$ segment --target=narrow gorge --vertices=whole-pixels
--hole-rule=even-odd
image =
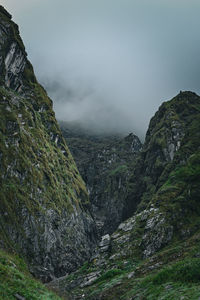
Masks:
[[[191,91],[182,91],[171,100],[163,103],[150,121],[144,143],[132,132],[125,136],[117,134],[96,134],[81,128],[79,124],[68,122],[57,122],[52,106],[52,101],[37,80],[32,66],[28,59],[17,25],[13,22],[10,14],[0,5],[0,208],[0,300],[59,299],[77,300],[82,299],[94,300],[173,299],[199,299],[200,289],[200,97]]]

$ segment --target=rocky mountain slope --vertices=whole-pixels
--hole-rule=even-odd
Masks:
[[[88,202],[88,196],[85,185],[78,171],[75,163],[67,147],[56,120],[52,107],[52,102],[48,97],[45,91],[36,80],[32,67],[28,59],[16,24],[12,22],[10,14],[0,5],[0,134],[0,205],[1,209],[0,228],[0,245],[5,249],[12,250],[24,256],[32,273],[43,280],[47,281],[58,276],[62,276],[80,266],[91,254],[96,241],[96,232],[94,222],[87,208]]]
[[[86,184],[90,199],[91,206],[90,207],[91,212],[96,222],[99,234],[102,235],[108,233],[112,233],[117,227],[131,212],[126,202],[128,191],[127,186],[128,180],[132,171],[132,166],[135,160],[136,156],[140,150],[142,145],[138,137],[133,134],[130,134],[126,137],[114,135],[98,135],[80,128],[77,124],[62,122],[60,124],[63,135],[66,139],[68,145],[75,160],[80,173]]]
[[[135,135],[131,134],[125,138],[119,137],[97,137],[69,128],[69,124],[61,124],[64,135],[69,143],[87,187],[81,177],[56,121],[51,101],[36,79],[19,34],[17,25],[12,22],[10,14],[0,5],[0,188],[0,299],[60,299],[31,277],[29,271],[44,281],[52,281],[47,285],[62,295],[64,299],[112,300],[121,299],[127,300],[136,299],[199,299],[200,291],[200,108],[200,97],[193,92],[182,92],[170,101],[164,102],[151,120],[143,147]],[[97,245],[97,234],[103,235]],[[91,199],[89,203],[88,191]]]
[[[56,289],[72,291],[72,299],[128,299],[199,299],[200,289],[200,201],[200,188],[199,184],[200,178],[200,97],[193,92],[182,92],[171,100],[163,103],[151,121],[148,129],[144,146],[139,154],[130,179],[128,201],[138,202],[137,211],[131,217],[119,225],[117,230],[111,235],[103,236],[95,255],[80,269],[69,276],[50,284]]]

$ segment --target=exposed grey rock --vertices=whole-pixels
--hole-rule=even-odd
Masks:
[[[133,271],[134,272],[130,272],[127,276],[128,279],[130,279],[134,277],[135,276],[135,272]]]
[[[166,224],[165,218],[161,215],[158,214],[158,215],[148,220],[145,229],[146,229],[145,233],[142,238],[142,244],[144,248],[144,257],[148,257],[155,253],[157,251],[162,247],[166,245],[171,241],[173,234],[173,226],[171,225]]]
[[[115,260],[121,257],[122,256],[121,253],[117,253],[112,255],[109,257],[109,260]]]
[[[168,161],[172,161],[176,152],[178,151],[181,145],[181,141],[185,135],[183,127],[181,123],[177,121],[174,121],[172,122],[171,135],[169,134],[167,138],[167,147],[163,149],[163,150],[165,157]]]
[[[115,231],[111,236],[113,240],[118,238],[119,236],[120,238],[120,233],[118,232],[116,233]]]
[[[135,218],[131,218],[126,221],[122,223],[118,226],[118,229],[121,230],[126,231],[124,232],[130,231],[132,230],[135,224]]]
[[[83,283],[81,283],[80,287],[82,288],[88,286],[89,286],[95,282],[96,280],[100,275],[100,271],[96,271],[98,272],[94,272],[87,274],[87,275],[84,280]]]
[[[173,288],[174,287],[170,284],[167,284],[165,287],[166,290],[169,290]]]
[[[137,154],[140,150],[142,145],[138,137],[131,133],[126,137],[111,135],[107,136],[89,133],[76,124],[60,122],[62,132],[68,143],[71,151],[76,161],[79,170],[86,184],[91,203],[91,212],[96,222],[98,230],[100,236],[107,233],[111,234],[123,220],[133,212],[136,207],[131,208],[126,204],[127,185],[128,179],[132,171],[131,166],[135,159]]]
[[[5,59],[5,67],[6,71],[5,78],[5,83],[7,87],[12,87],[12,86],[16,89],[14,90],[18,90],[22,84],[22,80],[19,78],[21,77],[20,75],[24,70],[24,69],[26,62],[26,58],[15,42],[14,41],[11,45],[9,50]]]
[[[153,270],[158,268],[163,264],[160,262],[153,265],[149,266],[148,267],[149,270]]]
[[[115,239],[115,241],[118,245],[123,244],[128,242],[130,238],[130,234],[125,234],[127,235],[121,235],[119,238]]]
[[[110,236],[111,235],[107,234],[103,236],[102,236],[101,240],[99,244],[100,250],[102,252],[104,252],[108,250],[110,246],[110,239],[111,241]]]
[[[19,300],[27,300],[25,298],[18,294],[15,294],[14,297]]]

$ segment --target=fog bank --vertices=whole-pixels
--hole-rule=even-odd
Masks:
[[[199,12],[200,8],[200,2],[195,0],[162,0],[106,0],[61,0],[57,1],[49,0],[19,0],[0,1],[13,15],[13,20],[18,23],[30,59],[40,82],[44,85],[54,102],[54,107],[58,120],[77,121],[85,126],[100,130],[127,133],[131,131],[143,137],[150,119],[163,101],[170,99],[181,90],[190,90],[200,93],[200,36],[199,32],[200,24]]]

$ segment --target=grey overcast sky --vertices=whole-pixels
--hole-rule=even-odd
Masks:
[[[70,121],[78,121],[89,128],[108,131],[119,131],[128,133],[132,131],[141,136],[145,134],[150,119],[163,101],[170,99],[181,90],[190,90],[200,93],[200,0],[194,0],[55,0],[0,0],[1,4],[13,15],[13,20],[18,23],[23,40],[39,81],[45,86],[54,103],[54,108],[58,119]]]

